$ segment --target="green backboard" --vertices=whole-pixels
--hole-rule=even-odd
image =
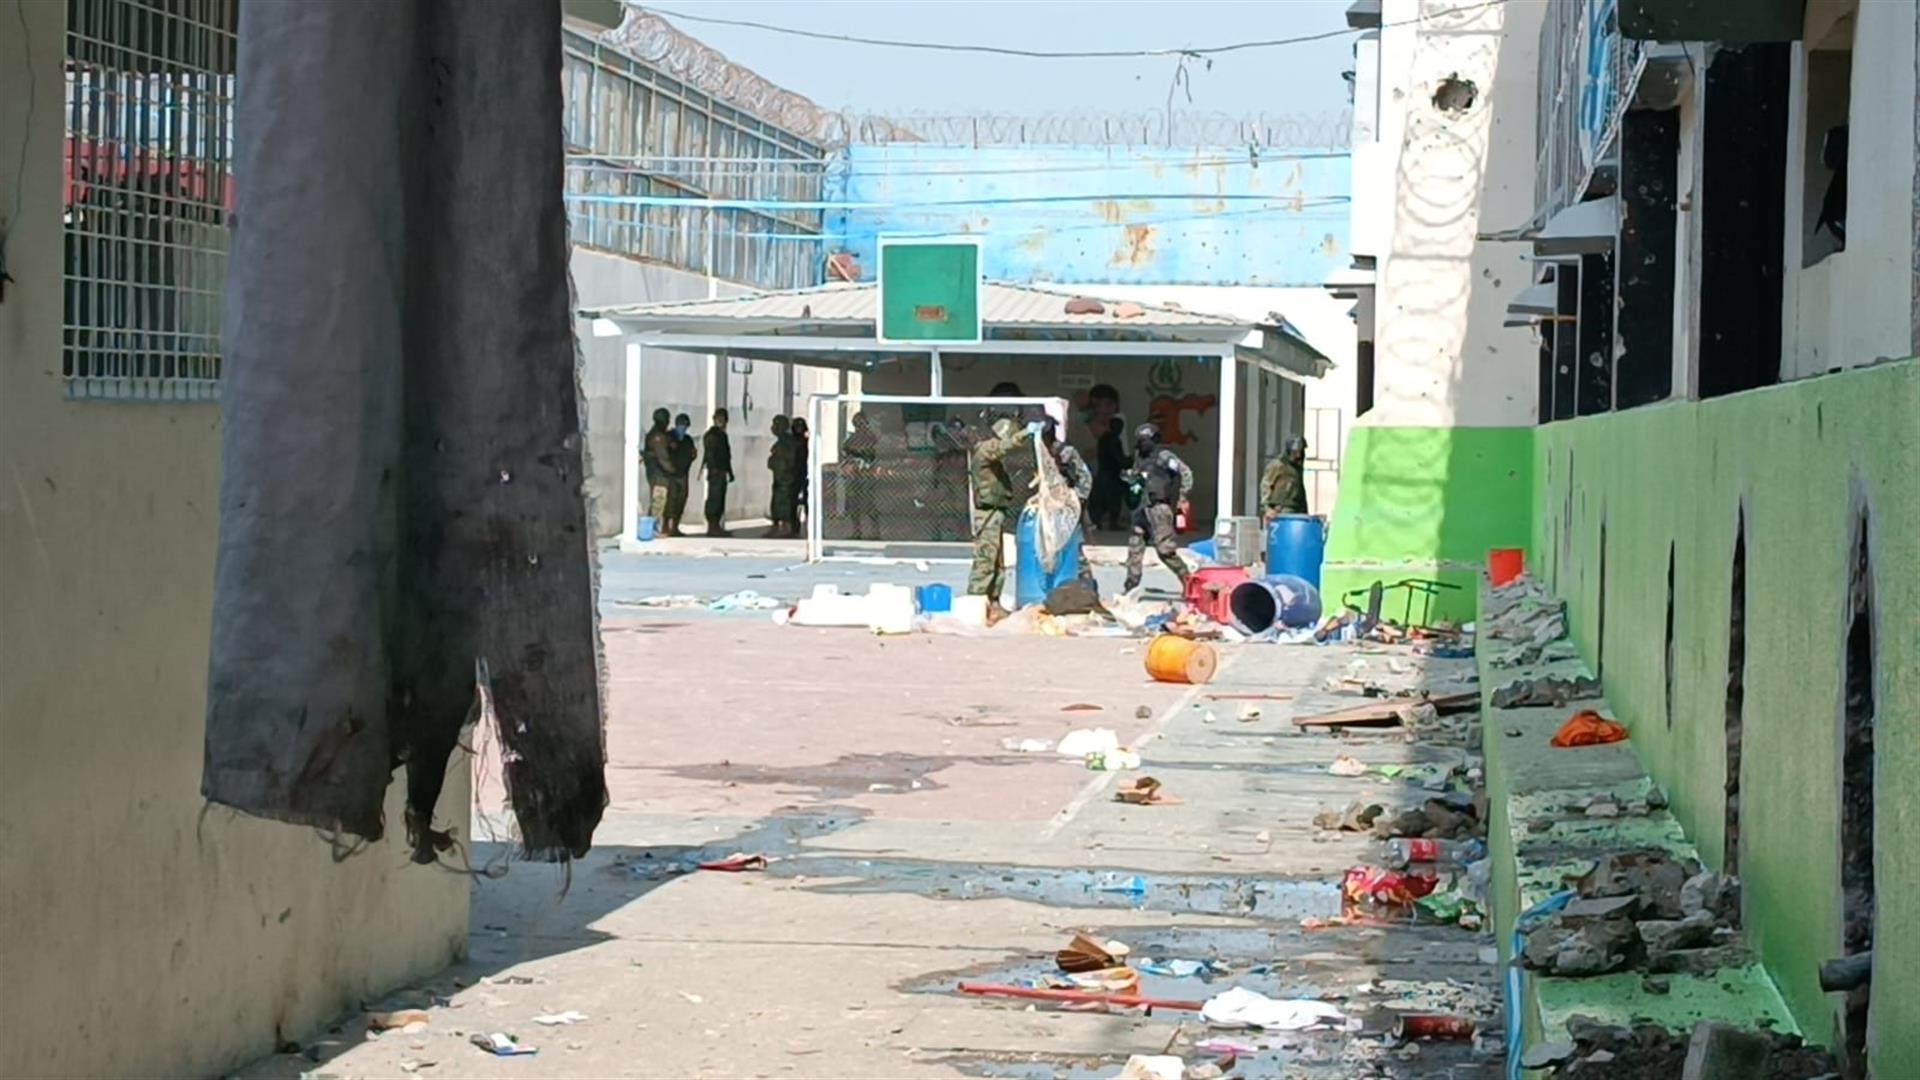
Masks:
[[[980,238],[880,238],[879,245],[877,338],[886,343],[932,345],[980,341],[982,337],[980,302],[982,288]]]

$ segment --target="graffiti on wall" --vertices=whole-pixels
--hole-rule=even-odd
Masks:
[[[1185,369],[1179,360],[1171,357],[1154,362],[1148,373],[1147,388],[1152,395],[1148,410],[1148,418],[1158,428],[1162,442],[1170,446],[1181,446],[1196,442],[1196,437],[1185,430],[1182,419],[1188,414],[1203,415],[1215,408],[1216,395],[1185,392],[1183,382]]]

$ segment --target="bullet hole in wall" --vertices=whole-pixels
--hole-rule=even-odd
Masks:
[[[1477,86],[1472,80],[1462,78],[1455,72],[1440,81],[1432,98],[1433,107],[1444,113],[1457,115],[1465,112],[1472,107],[1477,98]]]

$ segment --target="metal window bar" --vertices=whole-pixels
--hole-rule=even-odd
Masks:
[[[232,193],[232,112],[238,7],[235,0],[68,0],[65,79],[65,255],[62,375],[69,398],[190,402],[216,398],[222,365],[220,323]]]
[[[1644,43],[1621,38],[1617,28],[1617,0],[1552,0],[1541,28],[1537,106],[1536,223],[1575,202],[1590,182],[1596,168],[1612,154],[1623,112],[1630,104],[1644,68]]]

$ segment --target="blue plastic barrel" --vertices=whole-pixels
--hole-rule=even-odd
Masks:
[[[1302,579],[1319,590],[1325,542],[1323,518],[1307,515],[1280,515],[1269,526],[1266,553],[1266,572],[1267,576],[1288,575]]]
[[[952,608],[952,589],[946,584],[935,583],[920,586],[918,590],[918,603],[921,612],[930,614],[950,612]]]
[[[1042,603],[1052,589],[1075,578],[1079,572],[1081,539],[1080,531],[1076,529],[1061,552],[1052,573],[1044,572],[1040,561],[1037,517],[1030,508],[1020,513],[1016,533],[1015,600],[1019,607]]]
[[[1317,588],[1297,576],[1278,575],[1239,582],[1229,595],[1230,621],[1235,628],[1247,634],[1259,634],[1277,625],[1291,630],[1316,625],[1322,615],[1322,604]]]

